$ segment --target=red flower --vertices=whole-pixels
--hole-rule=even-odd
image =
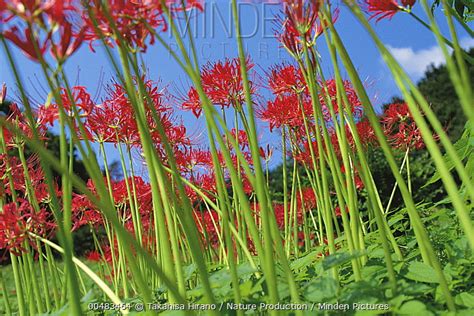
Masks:
[[[214,63],[210,62],[203,66],[201,73],[201,79],[203,88],[205,93],[213,104],[222,108],[227,108],[231,106],[238,107],[242,105],[245,101],[245,96],[242,79],[240,59],[236,58],[234,59],[225,59],[225,61],[219,61]],[[185,99],[182,104],[182,108],[190,110],[198,117],[202,111],[201,106],[197,92],[194,87],[191,87]],[[253,64],[248,59],[246,62],[248,72],[253,68]],[[250,82],[251,88],[251,93],[255,93],[255,88],[252,82]]]
[[[259,110],[258,113],[259,117],[264,121],[268,122],[270,127],[271,132],[274,128],[278,128],[285,126],[292,128],[300,129],[304,127],[304,119],[303,115],[305,115],[307,120],[310,120],[312,113],[312,106],[310,100],[301,98],[294,94],[289,95],[281,95],[276,97],[274,101],[268,101],[266,107]],[[304,114],[302,113],[301,106],[304,110]]]
[[[310,33],[314,27],[322,1],[320,0],[311,0],[307,1],[303,0],[285,0],[284,3],[284,8],[288,26],[291,28],[293,33],[304,36],[305,37],[309,37]]]
[[[188,92],[187,97],[188,98],[184,98],[184,99],[181,106],[183,110],[191,110],[194,115],[198,118],[201,114],[202,110],[202,106],[197,90],[193,87],[192,86]]]
[[[35,239],[29,233],[35,234],[44,237],[48,237],[53,230],[55,226],[49,219],[50,215],[45,209],[41,209],[37,214],[33,209],[29,202],[23,199],[18,199],[18,205],[12,202],[3,206],[3,210],[0,214],[0,249],[6,249],[17,256],[26,251],[25,246],[25,242],[28,242],[32,247],[36,247]]]
[[[102,258],[99,252],[97,251],[91,251],[86,254],[86,256],[87,260],[95,262],[97,262],[101,261]]]
[[[316,209],[317,205],[317,201],[315,193],[313,188],[311,187],[305,187],[307,188],[302,188],[300,193],[299,191],[297,194],[297,206],[299,209],[303,208],[306,210],[312,210]]]
[[[40,138],[45,134],[46,130],[43,125],[39,125],[31,126],[30,122],[21,111],[16,103],[13,103],[9,105],[8,111],[9,113],[6,119],[6,121],[15,127],[21,133],[18,133],[14,130],[10,130],[6,127],[0,128],[0,132],[2,132],[7,148],[14,147],[24,143],[25,138],[29,139],[33,138],[33,128],[38,132]]]
[[[425,145],[421,133],[412,116],[406,103],[394,103],[387,106],[381,119],[385,133],[395,148],[405,150],[409,148],[416,149],[422,149]]]
[[[71,205],[73,217],[73,225],[72,230],[76,230],[83,226],[88,225],[97,226],[103,224],[103,218],[100,212],[87,196],[73,193]]]
[[[67,90],[63,88],[61,94],[61,105],[57,103],[53,103],[48,105],[43,105],[39,107],[37,112],[38,118],[38,123],[42,126],[46,127],[48,125],[53,126],[55,121],[59,118],[59,114],[60,106],[62,106],[68,116],[75,117],[76,115],[74,108],[78,113],[79,117],[87,117],[91,113],[95,106],[95,105],[85,87],[81,86],[75,86],[70,91],[72,99],[69,96]]]
[[[266,147],[267,148],[259,147],[259,149],[260,157],[264,159],[266,162],[270,161],[273,154],[273,150],[275,150],[267,144]]]
[[[183,169],[183,171],[195,172],[196,170],[207,171],[213,171],[213,166],[211,154],[208,150],[197,149],[190,147],[192,148],[186,148],[180,152],[180,155],[176,157],[176,161]]]
[[[323,108],[323,115],[328,122],[332,120],[328,103],[328,99],[331,103],[333,108],[336,115],[341,113],[342,100],[338,99],[337,94],[338,89],[335,79],[331,79],[321,84],[321,92],[319,98],[321,104]],[[349,80],[346,80],[343,82],[344,86],[344,91],[347,97],[349,104],[350,109],[354,118],[362,117],[363,109],[362,104],[357,95],[357,94]]]
[[[90,42],[90,46],[93,52],[92,43],[104,37],[108,44],[112,46],[114,42],[119,42],[119,38],[124,41],[133,49],[137,48],[143,51],[147,50],[147,42],[152,45],[155,40],[154,29],[161,29],[161,31],[167,31],[167,26],[163,8],[160,1],[142,0],[129,1],[121,0],[108,0],[107,11],[101,0],[88,0],[86,8],[83,13],[83,18],[87,26],[87,30],[85,34],[85,39]],[[175,13],[182,10],[181,1],[173,0],[167,0],[166,4],[171,12]],[[185,10],[191,10],[192,8],[203,9],[201,1],[196,0],[186,1]],[[108,16],[113,19],[114,25],[119,34],[114,34],[114,29],[111,25]],[[98,24],[96,30],[94,22]]]
[[[77,13],[79,9],[78,4],[70,0],[60,1],[56,0],[42,1],[18,0],[13,0],[0,5],[0,21],[3,15],[2,10],[8,10],[11,14],[6,18],[4,18],[4,23],[11,21],[11,27],[7,24],[6,29],[3,33],[4,37],[21,49],[26,56],[35,61],[43,58],[47,49],[51,46],[51,52],[54,58],[63,62],[79,48],[83,40],[84,31],[84,27],[77,25]]]
[[[285,217],[284,206],[285,205],[277,203],[273,205],[274,213],[276,218],[277,226],[281,229],[285,228],[285,223],[284,219]],[[288,205],[287,210],[287,218],[289,222],[291,221],[293,225],[302,225],[302,224],[304,220],[304,213],[302,209],[298,208],[296,212],[296,218],[297,222],[295,224],[294,222],[294,218],[290,218],[290,216],[294,216],[290,211],[290,205]]]
[[[206,196],[212,200],[214,200],[217,192],[215,175],[211,172],[209,173],[205,173],[192,175],[191,179],[190,179],[193,184],[203,192]],[[194,203],[202,198],[194,191],[189,187],[187,187],[188,196]]]
[[[57,44],[52,41],[51,46],[51,52],[54,57],[58,60],[63,60],[75,53],[83,43],[86,27],[82,27],[79,31],[75,32],[73,31],[73,27],[71,23],[65,21],[59,25],[58,30],[60,42]]]
[[[364,118],[364,119],[356,123],[356,130],[360,140],[361,144],[366,147],[370,145],[378,145],[378,140],[376,136],[375,132],[368,120]],[[345,125],[346,132],[345,130],[348,143],[351,149],[355,151],[356,149],[355,139],[351,129],[349,125]],[[335,132],[331,133],[331,141],[335,150],[338,155],[340,155],[340,148],[339,141]]]
[[[303,0],[283,0],[284,5],[285,19],[277,21],[277,25],[282,27],[281,32],[277,33],[277,37],[284,47],[294,55],[301,55],[302,49],[303,38],[308,43],[314,43],[314,40],[322,34],[327,25],[318,20],[319,9],[323,2],[322,0],[311,0],[307,1]],[[335,10],[333,14],[333,23],[335,23],[338,18],[339,10]]]
[[[311,169],[314,167],[313,158],[311,152],[312,151],[314,155],[314,158],[317,159],[319,154],[318,143],[314,140],[309,141],[305,139],[304,139],[298,147],[293,154],[293,158],[298,162],[302,164]]]
[[[307,86],[302,73],[301,70],[293,65],[287,65],[283,64],[281,65],[277,65],[272,68],[268,79],[270,88],[275,95],[284,94],[290,94],[294,93],[298,94],[307,91]]]
[[[49,43],[47,40],[41,42],[36,38],[32,34],[31,30],[28,28],[21,30],[18,27],[14,26],[12,28],[3,32],[3,36],[8,40],[18,47],[26,56],[35,61],[39,61],[35,46],[36,46],[40,55],[44,55],[44,54],[48,47]]]
[[[245,130],[239,130],[237,131],[234,127],[230,132],[232,140],[237,142],[241,150],[244,151],[249,148],[249,143],[248,136]],[[230,145],[230,141],[228,139],[229,143]],[[224,137],[225,138],[226,138],[225,134]]]
[[[365,186],[362,180],[359,175],[357,168],[351,168],[352,170],[352,176],[354,180],[354,184],[356,189],[358,190],[362,190],[364,187]],[[342,165],[341,168],[341,172],[345,174],[346,172],[344,165]]]
[[[85,125],[88,132],[93,140],[97,141],[126,144],[132,146],[141,147],[141,141],[136,114],[130,100],[128,93],[124,87],[117,83],[115,83],[107,89],[108,95],[100,105],[95,105],[90,113],[86,115]],[[156,83],[142,78],[139,79],[135,78],[135,82],[138,86],[138,80],[142,80],[148,97],[144,97],[146,121],[153,140],[159,152],[165,157],[164,149],[162,147],[162,141],[158,127],[160,123],[173,149],[177,149],[190,144],[184,125],[180,123],[176,123],[173,117],[173,113],[166,90],[160,89]],[[157,119],[161,122],[156,122],[154,114],[157,114]]]
[[[198,211],[194,211],[193,215],[199,232],[204,243],[210,246],[215,247],[219,246],[220,221],[218,213],[214,211],[206,211],[202,212]]]
[[[376,18],[376,21],[380,21],[382,19],[387,18],[391,19],[397,12],[411,8],[415,4],[416,0],[401,0],[402,6],[395,0],[363,0],[365,8],[370,14],[370,18]]]
[[[341,217],[342,215],[340,206],[336,206],[335,211],[334,209],[335,214],[337,217]],[[345,210],[348,215],[349,211],[349,210],[347,206],[346,206]]]

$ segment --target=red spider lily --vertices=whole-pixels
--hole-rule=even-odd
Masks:
[[[313,152],[315,160],[317,157],[318,159],[319,151],[318,146],[316,141],[314,140],[309,141],[306,139],[304,139],[295,150],[292,154],[294,159],[299,163],[304,165],[309,168],[313,168],[314,167],[313,158],[311,151]]]
[[[275,203],[273,206],[275,216],[277,224],[277,226],[281,229],[285,228],[285,209],[283,204]],[[294,225],[302,225],[302,224],[304,220],[304,210],[301,208],[297,208],[296,213],[296,218],[297,222],[295,224],[294,222],[294,218],[289,219],[292,215],[290,212],[290,208],[288,204],[287,211],[287,218],[292,221],[293,226]]]
[[[80,117],[85,117],[89,115],[92,111],[95,105],[85,87],[81,86],[75,86],[70,91],[72,99],[70,99],[67,90],[63,88],[61,94],[61,104],[55,104],[43,105],[39,107],[38,112],[38,120],[41,125],[48,125],[53,126],[55,121],[59,118],[59,109],[61,105],[66,112],[66,114],[72,117],[75,116],[73,108],[75,107]]]
[[[137,201],[140,213],[145,214],[151,210],[152,206],[151,190],[151,186],[147,183],[140,177],[135,176],[116,182],[112,182],[112,189],[114,201],[116,205],[129,205],[131,201],[129,201],[129,197],[127,191],[127,182],[130,189],[135,188],[134,197]]]
[[[274,149],[267,144],[266,147],[267,148],[259,147],[259,149],[260,157],[264,159],[266,162],[270,161],[273,155],[273,151]]]
[[[412,116],[406,103],[394,103],[387,106],[381,119],[384,129],[384,131],[390,141],[395,148],[406,150],[409,148],[416,149],[422,149],[425,145],[421,133]]]
[[[212,200],[215,200],[217,190],[216,185],[216,180],[215,176],[213,172],[203,173],[193,174],[190,179],[194,186],[200,189],[201,192],[205,194],[205,196]],[[188,196],[193,203],[202,200],[198,193],[194,191],[191,187],[186,187],[186,191]]]
[[[365,9],[370,13],[370,18],[376,18],[376,21],[380,21],[382,19],[386,18],[391,19],[397,12],[405,10],[412,7],[415,4],[416,0],[401,0],[401,5],[395,0],[363,0]]]
[[[106,89],[108,93],[107,97],[102,103],[94,106],[90,114],[86,117],[85,126],[94,141],[115,143],[119,142],[132,145],[140,143],[140,138],[138,134],[138,128],[135,119],[135,114],[129,100],[125,90],[120,84],[115,83]]]
[[[132,48],[136,47],[146,52],[147,45],[146,42],[148,38],[150,44],[154,44],[154,35],[149,29],[148,25],[152,28],[159,28],[166,29],[166,23],[162,14],[152,3],[142,1],[136,2],[120,0],[115,0],[107,1],[107,8],[102,1],[96,0],[91,0],[86,3],[86,9],[84,10],[83,17],[87,27],[85,34],[85,40],[90,42],[90,48],[94,51],[92,44],[94,41],[99,40],[104,37],[108,44],[112,46],[115,41],[119,42],[119,38],[125,41]],[[114,34],[114,29],[111,25],[109,18],[111,18],[119,34]],[[97,24],[97,31],[95,24]]]
[[[337,95],[338,88],[335,79],[331,79],[321,83],[321,92],[319,96],[320,102],[323,108],[323,115],[328,122],[332,120],[328,103],[327,104],[328,99],[331,102],[334,112],[337,116],[341,111],[340,104],[344,110],[342,99],[338,100]],[[354,118],[357,118],[361,116],[363,112],[363,108],[362,104],[357,95],[357,94],[352,85],[349,81],[345,80],[344,82],[344,93],[346,94],[349,104],[350,109]]]
[[[201,237],[204,243],[210,246],[215,247],[219,246],[220,221],[218,213],[214,211],[206,211],[202,212],[198,211],[194,211],[193,216],[197,227],[201,235]]]
[[[23,51],[23,53],[31,59],[37,61],[44,56],[47,49],[51,46],[51,53],[53,57],[62,62],[79,48],[82,42],[85,29],[79,26],[78,31],[73,30],[73,25],[78,24],[71,22],[77,20],[72,16],[79,11],[77,1],[58,1],[54,0],[40,1],[12,0],[7,3],[5,7],[11,14],[5,21],[15,20],[16,23],[10,28],[7,27],[3,34],[6,38]]]
[[[302,188],[300,193],[299,191],[297,194],[297,205],[298,209],[303,208],[306,210],[312,210],[316,209],[317,205],[317,202],[316,195],[313,188],[311,187],[305,187],[307,188]]]
[[[90,261],[97,262],[101,261],[102,257],[101,254],[97,251],[91,251],[86,254],[86,259]]]
[[[56,20],[64,19],[64,11],[74,9],[73,1],[67,0],[62,1],[50,0],[30,1],[32,0],[13,0],[3,1],[0,1],[0,11],[7,10],[10,12],[10,16],[7,20],[17,17],[21,19],[32,23],[35,22],[43,22],[44,17],[43,14],[46,13],[51,19]]]
[[[238,107],[242,105],[245,101],[245,97],[242,80],[240,60],[236,58],[234,59],[227,59],[220,61],[214,63],[210,62],[203,66],[201,73],[201,80],[204,91],[214,105],[219,106],[223,109],[231,106]],[[191,87],[185,99],[182,104],[183,109],[191,110],[198,117],[202,111],[201,106],[197,92],[194,87]],[[246,62],[247,70],[250,71],[254,66],[248,58]],[[251,88],[251,93],[255,93],[255,88],[252,82],[250,82]]]
[[[192,173],[198,171],[202,171],[206,172],[208,171],[212,171],[213,167],[212,159],[211,154],[208,150],[198,149],[190,147],[188,148],[184,148],[182,152],[181,150],[176,158],[177,164],[181,167],[184,172],[190,172]]]
[[[190,110],[197,118],[200,117],[202,110],[202,106],[197,90],[193,87],[192,86],[188,92],[187,97],[188,98],[184,98],[184,99],[181,106],[183,110]]]
[[[12,195],[12,188],[10,185],[8,174],[12,178],[13,182],[13,190],[25,192],[26,186],[25,187],[24,174],[23,167],[19,158],[5,154],[0,154],[0,172],[2,184],[2,190],[5,194]]]
[[[74,193],[73,194],[71,205],[73,217],[73,225],[72,230],[76,230],[83,226],[87,225],[91,225],[96,227],[103,224],[103,218],[100,212],[87,196]]]
[[[361,143],[363,146],[376,145],[378,144],[378,140],[375,133],[374,129],[370,123],[366,118],[356,123],[356,131]],[[345,126],[346,131],[346,135],[348,143],[352,150],[356,149],[355,139],[352,131],[349,125]],[[334,140],[333,144],[337,144],[337,138],[334,132],[332,140]],[[339,146],[335,146],[333,147],[339,149]]]
[[[341,217],[342,215],[340,206],[336,206],[336,208],[334,210],[335,214],[337,217]],[[349,214],[349,210],[347,206],[345,208],[346,213]]]
[[[14,26],[12,28],[3,32],[3,36],[8,40],[18,47],[26,56],[35,61],[38,61],[38,55],[44,55],[49,45],[49,39],[41,41],[36,38],[32,35],[32,31],[28,28],[21,30],[18,27]]]
[[[278,40],[284,48],[286,48],[288,52],[294,56],[298,56],[302,54],[301,42],[299,38],[299,33],[288,23],[283,20],[277,20],[277,24],[282,26],[282,30],[277,32],[276,36]]]
[[[320,8],[323,2],[322,0],[311,0],[307,1],[303,0],[283,0],[284,6],[285,19],[281,19],[277,21],[277,25],[282,27],[281,31],[277,31],[277,37],[284,47],[291,53],[296,56],[300,55],[302,51],[302,46],[303,40],[307,43],[311,44],[323,33],[324,29],[329,26],[319,20],[318,16]],[[333,14],[332,21],[334,24],[337,20],[339,15],[339,10],[337,8]]]
[[[24,144],[25,139],[32,139],[34,133],[33,129],[36,129],[39,137],[42,138],[47,130],[41,125],[31,126],[30,122],[20,110],[16,103],[9,104],[9,114],[5,120],[16,129],[9,130],[7,126],[0,128],[0,130],[3,134],[4,140],[8,148],[12,147],[16,147]]]
[[[133,146],[141,146],[141,141],[138,127],[136,114],[132,105],[128,94],[126,90],[122,85],[115,83],[108,90],[108,95],[101,105],[94,106],[90,114],[87,115],[85,125],[93,140],[115,143],[121,143]],[[171,145],[175,146],[186,145],[190,143],[186,133],[186,128],[181,124],[176,124],[173,120],[173,113],[171,108],[168,104],[168,98],[164,90],[160,90],[154,81],[139,79],[135,79],[137,85],[137,80],[143,80],[147,96],[144,100],[146,113],[146,118],[151,135],[153,140],[162,153],[165,153],[159,147],[162,142],[157,123],[161,125]],[[157,115],[160,122],[155,121],[154,113]]]
[[[240,59],[236,58],[231,60],[227,59],[223,62],[219,61],[215,63],[208,63],[202,68],[201,77],[204,90],[209,97],[213,104],[221,106],[222,108],[232,106],[236,107],[244,103],[244,92],[241,71]],[[254,65],[247,58],[246,63],[247,70],[250,71]],[[251,93],[255,92],[251,82]]]
[[[294,31],[292,32],[307,38],[313,28],[315,23],[318,16],[319,9],[322,4],[322,0],[311,0],[307,1],[303,0],[285,0],[284,3],[285,8],[284,8],[287,19],[288,26]]]
[[[302,73],[300,69],[293,65],[287,65],[283,64],[281,65],[277,65],[272,68],[268,77],[269,85],[270,88],[275,95],[296,93],[297,94],[302,93],[307,91],[307,86]]]
[[[28,193],[27,190],[25,178],[25,169],[19,158],[5,154],[0,154],[0,187],[3,187],[2,191],[6,194],[13,195],[12,189],[19,196],[26,197]],[[46,183],[44,183],[44,175],[40,165],[38,157],[33,155],[28,158],[26,162],[26,167],[31,184],[38,202],[44,202],[50,197]],[[54,193],[58,196],[62,194],[58,191]],[[10,178],[11,176],[12,183],[10,183]]]
[[[359,175],[358,169],[356,168],[351,168],[352,170],[352,178],[353,176],[355,186],[357,190],[362,190],[365,186],[362,180]],[[342,164],[341,168],[341,172],[345,174],[346,172],[345,168]]]
[[[78,50],[82,43],[84,39],[85,33],[85,27],[81,28],[77,33],[73,32],[73,28],[71,23],[65,21],[59,25],[58,30],[60,42],[57,44],[51,41],[51,52],[54,57],[58,60],[62,61],[73,54]]]
[[[298,129],[304,127],[304,119],[303,115],[305,116],[307,120],[310,120],[312,115],[312,108],[311,101],[306,98],[301,98],[294,94],[289,95],[281,95],[276,97],[274,101],[268,101],[266,108],[259,109],[258,114],[261,119],[269,123],[270,131],[271,131],[275,128],[279,128],[283,126],[287,126],[291,129],[296,128]],[[303,113],[301,108],[305,111]]]
[[[366,147],[371,146],[378,146],[378,141],[375,132],[372,126],[368,120],[365,118],[356,123],[356,131],[362,146]],[[330,138],[332,146],[337,156],[341,158],[341,146],[339,140],[335,131],[331,131]],[[354,136],[353,132],[348,124],[345,127],[346,139],[349,146],[352,151],[356,151],[356,145]]]
[[[147,48],[147,42],[152,45],[155,40],[155,28],[165,32],[167,28],[164,12],[160,1],[142,0],[129,1],[121,0],[111,0],[107,2],[107,8],[100,0],[88,0],[83,14],[83,18],[87,26],[85,34],[85,39],[90,42],[90,48],[94,51],[91,43],[104,37],[107,43],[112,46],[114,42],[124,41],[133,49],[137,48],[145,52]],[[172,13],[177,12],[182,10],[181,1],[172,0],[174,1],[167,0],[166,4]],[[184,10],[191,10],[192,8],[203,9],[201,1],[195,0],[186,2]],[[119,33],[114,35],[114,27]],[[109,19],[112,19],[114,26],[113,28]],[[96,30],[95,22],[98,25]]]
[[[25,247],[25,242],[28,242],[32,247],[36,247],[35,241],[30,233],[45,237],[52,233],[55,226],[49,219],[50,215],[45,209],[41,209],[37,214],[33,209],[29,202],[23,199],[18,199],[18,205],[12,202],[3,206],[3,210],[0,214],[0,248],[5,249],[18,256],[27,251]]]
[[[111,190],[114,204],[120,213],[121,218],[126,221],[131,218],[131,203],[136,203],[139,213],[143,216],[148,216],[152,208],[152,199],[151,186],[140,177],[135,176],[119,181],[111,181]],[[74,194],[72,201],[72,208],[74,216],[74,230],[86,224],[95,225],[103,224],[103,219],[101,213],[91,201],[89,198],[84,195]],[[96,194],[95,185],[90,179],[87,184],[87,186],[92,193]],[[127,189],[127,184],[133,195],[133,201],[130,201]],[[107,184],[107,179],[103,181]]]
[[[241,150],[243,151],[249,148],[249,142],[247,133],[243,130],[238,130],[238,131],[234,128],[230,131],[231,137],[232,139],[237,142]],[[224,137],[225,138],[226,138],[225,134]]]

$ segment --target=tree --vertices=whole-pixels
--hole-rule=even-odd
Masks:
[[[449,77],[449,73],[445,65],[441,65],[437,67],[432,66],[427,70],[424,76],[418,83],[418,87],[429,103],[443,126],[445,127],[448,134],[452,141],[457,140],[461,135],[466,122],[466,117],[461,106],[453,84]],[[467,70],[471,83],[474,82],[474,65],[470,64],[466,62]],[[469,51],[469,55],[474,57],[474,47]]]

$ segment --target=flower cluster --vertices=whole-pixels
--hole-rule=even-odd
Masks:
[[[35,156],[31,156],[24,164],[15,156],[11,156],[7,154],[0,154],[0,194],[6,201],[0,213],[0,249],[6,250],[16,255],[29,251],[29,246],[36,247],[35,239],[31,234],[38,235],[42,237],[48,238],[54,234],[56,225],[48,206],[51,198],[48,186],[44,179],[44,175],[38,160]],[[61,192],[55,187],[55,196],[61,196]],[[25,177],[26,172],[29,176],[28,183]]]
[[[402,150],[413,149],[422,149],[425,145],[420,130],[415,122],[411,113],[406,103],[393,103],[386,106],[384,113],[381,119],[381,123],[383,124],[384,131],[387,137],[394,147]]]
[[[397,12],[410,10],[413,6],[417,0],[401,0],[401,4],[395,0],[363,0],[363,6],[368,13],[370,14],[371,18],[376,18],[377,22],[385,18],[392,18]]]
[[[48,50],[57,62],[62,62],[77,51],[83,42],[89,42],[90,49],[94,51],[93,45],[95,41],[102,40],[110,46],[120,42],[135,50],[147,51],[147,42],[153,44],[157,32],[167,30],[166,14],[173,16],[184,10],[190,10],[194,8],[202,11],[203,7],[200,0],[179,1],[175,0],[166,0],[164,6],[158,1],[139,0],[135,1],[113,0],[108,1],[90,0],[86,1],[74,0],[14,0],[8,1],[0,0],[0,22],[5,26],[2,35],[21,50],[27,56],[33,60],[40,61],[46,58],[45,54]]]
[[[313,45],[318,37],[322,34],[327,27],[327,24],[319,19],[319,11],[324,2],[323,0],[287,0],[282,1],[283,5],[284,17],[279,19],[277,22],[278,29],[276,33],[277,37],[282,45],[284,47],[294,56],[300,56],[303,51],[303,45]],[[333,23],[337,20],[339,15],[339,11],[337,8],[333,13],[332,17]]]
[[[212,104],[223,109],[231,107],[238,108],[244,104],[245,100],[241,71],[241,66],[240,59],[236,58],[232,59],[226,59],[223,61],[209,62],[201,68],[201,80],[202,88]],[[202,104],[198,92],[195,87],[191,87],[182,102],[182,109],[192,111],[195,116],[200,117],[202,110]],[[246,67],[249,72],[254,66],[248,58],[246,61]],[[255,86],[251,81],[251,94],[255,93]]]
[[[0,249],[4,249],[17,256],[24,252],[28,251],[29,246],[36,248],[35,238],[31,234],[38,235],[44,237],[48,237],[53,230],[56,224],[50,219],[51,215],[45,208],[41,208],[39,211],[35,211],[30,203],[24,199],[18,199],[18,201],[9,203],[3,206],[3,210],[0,214]]]
[[[63,61],[74,53],[80,47],[84,40],[85,32],[85,26],[79,22],[80,10],[79,1],[73,0],[60,1],[56,0],[45,1],[43,0],[36,1],[16,0],[0,2],[0,21],[5,25],[3,30],[2,35],[13,44],[22,50],[25,55],[31,59],[37,61],[46,57],[45,54],[48,50],[54,58],[59,61]]]

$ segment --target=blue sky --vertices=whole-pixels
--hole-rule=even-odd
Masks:
[[[390,20],[383,20],[373,25],[381,38],[415,81],[420,78],[428,65],[432,63],[439,64],[444,60],[432,33],[424,28],[407,14],[399,13]],[[341,4],[341,13],[336,26],[361,76],[367,83],[375,104],[378,106],[399,93],[370,38],[351,14]],[[263,72],[272,65],[290,59],[272,36],[276,26],[272,20],[273,14],[279,10],[279,6],[268,4],[247,4],[242,4],[242,16],[243,34],[247,35],[245,40],[246,48],[258,71]],[[201,63],[218,59],[237,56],[235,41],[232,37],[229,1],[206,1],[206,10],[204,14],[198,14],[191,24],[194,30],[197,50]],[[98,47],[93,54],[87,45],[83,45],[81,49],[68,61],[67,70],[73,83],[87,86],[93,96],[99,86],[107,83],[114,77],[114,73],[103,51]],[[189,81],[183,72],[164,49],[156,44],[149,48],[143,58],[152,80],[161,80],[171,93],[188,91]],[[32,99],[40,103],[45,99],[46,95],[42,88],[46,86],[43,82],[41,70],[36,64],[30,61],[15,49],[14,53],[27,87]],[[15,83],[2,52],[0,56],[0,82],[7,82],[10,97],[15,94]],[[183,113],[183,119],[189,129],[199,134],[204,128],[204,122],[196,120],[190,113]],[[331,63],[324,47],[324,39],[320,38],[319,43],[324,69],[329,77],[332,73]],[[474,40],[460,30],[459,35],[464,47],[474,47]],[[275,142],[279,135],[268,135],[263,128],[260,136],[263,144]],[[437,16],[444,34],[449,34],[442,12],[438,9]],[[414,12],[425,19],[420,5],[416,3]],[[166,34],[165,38],[176,48],[170,35]]]

